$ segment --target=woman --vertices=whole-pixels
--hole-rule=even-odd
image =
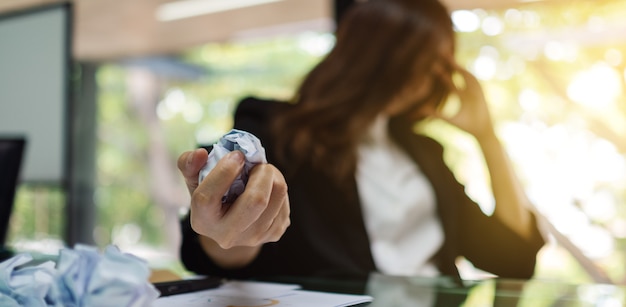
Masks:
[[[503,277],[530,278],[534,271],[536,254],[544,243],[524,195],[492,126],[483,93],[476,79],[454,62],[454,34],[449,12],[436,0],[381,0],[355,4],[345,15],[337,30],[336,46],[305,78],[291,103],[248,98],[241,102],[235,114],[235,128],[251,132],[260,138],[265,147],[270,163],[253,167],[246,190],[234,203],[222,206],[219,200],[240,170],[243,162],[241,153],[235,151],[223,159],[201,184],[197,183],[198,172],[208,157],[203,149],[181,154],[178,164],[192,195],[190,215],[183,225],[182,260],[187,268],[197,273],[239,278],[272,275],[341,276],[363,276],[374,270],[393,275],[444,275],[460,277],[454,261],[463,256],[481,269]],[[496,206],[493,216],[486,216],[466,194],[444,162],[442,147],[432,139],[414,133],[414,123],[429,117],[439,117],[464,130],[478,141],[489,170]],[[460,111],[450,118],[440,115],[441,104],[450,94],[457,94],[462,100]],[[455,72],[463,77],[465,86],[457,87],[451,79]]]

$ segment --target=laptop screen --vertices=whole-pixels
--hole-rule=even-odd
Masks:
[[[10,217],[13,209],[14,201],[20,170],[25,149],[25,139],[18,137],[0,137],[0,250],[6,250],[6,243],[9,226]]]

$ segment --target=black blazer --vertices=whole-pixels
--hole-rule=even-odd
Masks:
[[[225,270],[215,265],[201,249],[197,234],[191,229],[188,216],[182,220],[183,239],[181,249],[181,258],[186,268],[198,274],[215,275],[234,278],[244,278],[283,275],[297,275],[329,277],[363,277],[376,269],[370,250],[370,244],[364,223],[355,179],[351,182],[348,194],[338,187],[326,175],[310,166],[306,165],[287,177],[291,209],[291,225],[279,242],[264,245],[258,257],[246,267],[234,270]],[[464,257],[476,267],[502,277],[517,278],[529,278],[533,275],[537,252],[545,243],[537,228],[530,241],[520,237],[496,219],[484,214],[477,205],[465,194],[464,189],[444,163],[442,146],[432,139],[411,132],[410,124],[393,119],[390,124],[391,136],[415,161],[430,181],[435,191],[438,213],[444,229],[445,242],[433,259],[442,274],[457,278],[459,274],[455,264],[456,257]],[[268,129],[268,124],[279,110],[291,106],[286,103],[249,98],[245,98],[238,107],[235,116],[235,128],[251,132],[260,138],[266,150],[269,163],[276,163],[271,149],[273,141]],[[285,174],[290,174],[289,165],[274,164]]]

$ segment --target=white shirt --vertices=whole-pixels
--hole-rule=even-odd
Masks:
[[[356,178],[366,228],[370,239],[372,255],[378,269],[383,273],[393,275],[418,275],[435,276],[440,274],[434,264],[429,261],[442,245],[444,240],[443,230],[436,211],[436,202],[434,192],[430,183],[413,160],[388,137],[388,118],[381,116],[375,120],[366,137],[359,145]]]

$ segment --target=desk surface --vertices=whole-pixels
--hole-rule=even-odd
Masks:
[[[366,280],[333,280],[306,278],[292,278],[286,277],[267,279],[271,281],[290,283],[297,283],[305,289],[322,291],[370,295],[374,297],[374,302],[367,306],[383,306],[387,307],[400,306],[428,307],[443,306],[514,306],[518,307],[565,306],[626,306],[626,287],[602,284],[570,284],[562,282],[532,279],[531,280],[490,279],[477,281],[464,281],[462,285],[456,283],[449,279],[440,278],[397,277],[373,274]]]

